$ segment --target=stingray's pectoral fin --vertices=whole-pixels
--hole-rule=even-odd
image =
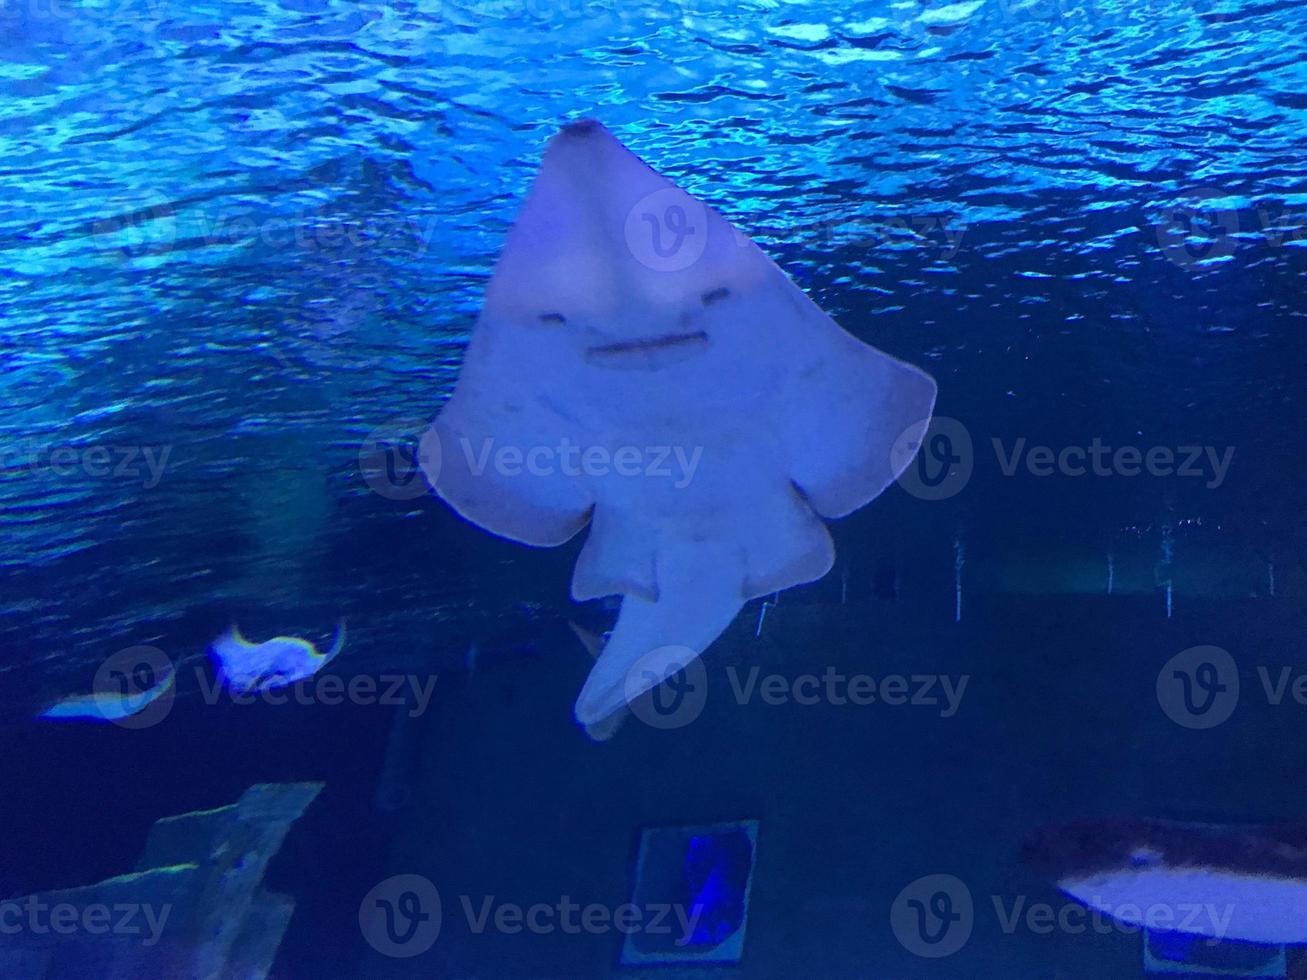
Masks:
[[[824,331],[829,335],[830,345],[811,344],[800,356],[796,390],[787,403],[793,407],[783,418],[781,440],[791,456],[791,476],[816,512],[827,518],[843,517],[874,499],[888,487],[913,460],[933,413],[936,391],[935,381],[918,369],[863,344],[843,332],[808,300],[800,295],[793,300],[811,327],[809,334]]]
[[[323,666],[335,658],[342,652],[346,639],[347,634],[345,617],[341,617],[338,621],[336,634],[332,647],[324,653],[322,662]]]
[[[502,537],[535,546],[554,547],[570,539],[589,522],[593,503],[579,482],[567,476],[559,466],[505,465],[499,453],[505,450],[519,453],[555,444],[545,424],[538,419],[524,421],[522,408],[504,406],[513,399],[511,392],[480,395],[476,388],[470,394],[460,388],[421,440],[418,458],[431,486],[462,517]]]
[[[626,595],[616,624],[609,639],[586,680],[575,706],[575,718],[584,726],[597,727],[634,700],[691,663],[727,628],[745,602],[743,587],[745,560],[734,548],[687,544],[659,551],[656,564],[658,598],[655,602],[637,595]]]

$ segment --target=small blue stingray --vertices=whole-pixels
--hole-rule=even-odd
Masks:
[[[174,687],[176,676],[175,670],[171,666],[156,682],[154,669],[145,664],[138,666],[133,676],[134,693],[97,691],[84,695],[75,695],[62,699],[41,713],[38,718],[56,720],[87,720],[99,722],[114,722],[136,715]]]
[[[314,675],[342,651],[346,637],[345,620],[339,621],[333,646],[325,653],[320,653],[312,642],[295,637],[279,636],[260,643],[253,643],[242,636],[236,625],[213,642],[211,652],[215,659],[218,678],[225,687],[239,694],[271,691]]]

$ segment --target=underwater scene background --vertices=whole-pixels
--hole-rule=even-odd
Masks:
[[[90,885],[134,870],[160,818],[234,804],[254,783],[323,783],[280,847],[266,846],[268,888],[295,901],[269,970],[228,965],[211,976],[750,977],[1144,976],[1139,934],[1105,926],[1033,928],[1023,909],[1071,901],[1018,861],[1024,835],[1049,821],[1130,816],[1227,823],[1307,820],[1307,695],[1301,696],[1307,533],[1303,433],[1307,303],[1307,2],[1069,1],[618,3],[601,0],[177,3],[167,0],[0,0],[0,717],[6,749],[0,809],[0,900]],[[632,719],[607,743],[591,743],[570,716],[591,661],[569,623],[598,633],[612,625],[614,603],[568,599],[580,538],[554,550],[525,548],[468,525],[432,494],[414,465],[414,444],[452,390],[492,266],[549,139],[563,123],[592,115],[652,167],[726,216],[850,333],[936,378],[936,422],[914,467],[872,505],[831,525],[837,565],[823,580],[750,603],[707,654],[704,701],[672,725]],[[206,651],[235,622],[247,637],[301,636],[326,649],[341,618],[349,638],[328,672],[376,687],[243,702],[215,689]],[[144,645],[162,652],[176,685],[146,724],[62,724],[36,715],[92,684],[115,655]],[[713,912],[692,941],[670,950],[614,927],[611,911],[656,889],[662,828],[685,828],[685,871]],[[797,698],[796,679],[831,674],[930,681],[921,699]],[[7,976],[100,976],[128,966],[59,967],[26,917]],[[914,941],[905,902],[943,912],[959,908],[960,942]],[[540,930],[494,918],[503,904],[554,909]],[[595,927],[562,928],[556,909],[568,900],[600,909]],[[370,905],[412,917],[413,944],[360,911]],[[1176,671],[1205,689],[1221,718],[1199,712]],[[740,685],[778,676],[778,697]]]

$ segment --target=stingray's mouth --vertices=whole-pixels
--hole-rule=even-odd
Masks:
[[[705,349],[708,344],[708,335],[701,330],[690,333],[670,334],[592,346],[587,349],[586,356],[590,362],[609,366],[647,369],[660,367],[683,360]]]

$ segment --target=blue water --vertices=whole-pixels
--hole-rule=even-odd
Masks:
[[[147,761],[29,724],[51,699],[82,688],[109,653],[139,643],[191,658],[234,619],[252,634],[292,633],[327,643],[337,617],[350,619],[352,670],[465,670],[470,646],[490,665],[561,653],[573,551],[531,552],[462,525],[431,495],[391,498],[369,489],[367,451],[380,427],[411,434],[449,395],[492,263],[551,133],[577,116],[596,116],[636,153],[746,231],[827,311],[858,337],[932,373],[941,388],[937,409],[970,432],[976,465],[964,492],[932,504],[892,491],[835,531],[846,566],[796,602],[897,597],[944,624],[981,594],[1099,596],[1111,574],[1149,616],[1181,615],[1205,602],[1278,602],[1275,623],[1241,664],[1298,660],[1307,545],[1302,434],[1307,329],[1307,2],[1069,1],[845,4],[764,2],[637,5],[564,0],[176,3],[159,0],[0,0],[0,719],[15,742],[0,893],[15,894],[107,876],[131,864],[140,844],[95,828],[100,804],[139,833],[160,815],[229,801],[256,779],[335,778],[344,786],[371,785],[389,722],[373,713],[249,722],[213,711],[151,744],[172,775],[145,787],[110,770],[151,771]],[[1007,476],[991,443],[1086,447],[1095,437],[1110,445],[1235,448],[1224,478]],[[1203,626],[1146,651],[1238,642],[1266,607],[1204,607]],[[338,903],[319,897],[321,921],[347,923],[376,867],[340,873]],[[66,857],[37,860],[32,850],[55,847],[34,807],[20,816],[19,798],[84,815],[60,828]],[[977,649],[1022,630],[998,614],[971,636]],[[1013,672],[1053,657],[1035,646],[1004,651]],[[308,957],[316,934],[301,930],[287,942]],[[363,810],[337,826],[377,829]],[[194,684],[178,683],[179,705],[197,702]],[[548,709],[565,719],[571,703],[561,692]],[[353,855],[386,853],[384,834]],[[531,739],[526,723],[497,737]],[[1286,804],[1272,790],[1254,809]],[[940,965],[908,960],[911,975]]]

